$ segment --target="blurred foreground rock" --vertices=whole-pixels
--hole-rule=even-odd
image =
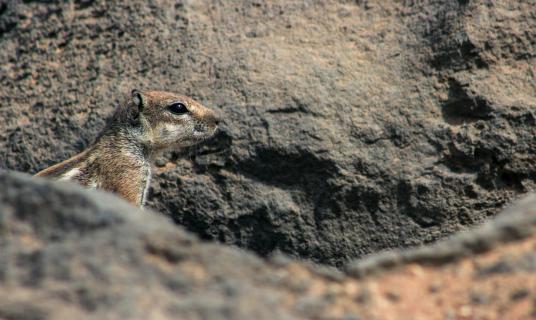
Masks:
[[[222,245],[203,242],[152,211],[141,211],[108,194],[82,190],[71,184],[52,184],[23,175],[1,171],[0,179],[0,320],[89,319],[384,319],[529,319],[536,315],[536,201],[534,197],[503,213],[501,218],[475,231],[441,242],[432,250],[425,248],[375,256],[347,265],[347,275],[332,269],[293,261],[281,255],[275,255],[266,261],[250,253]]]

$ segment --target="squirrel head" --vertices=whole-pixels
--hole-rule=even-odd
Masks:
[[[136,128],[143,143],[147,144],[151,149],[155,151],[180,148],[190,146],[202,141],[213,136],[217,129],[220,120],[213,111],[207,108],[198,102],[189,97],[168,92],[160,91],[145,91],[133,90],[127,108],[127,120],[130,126]]]

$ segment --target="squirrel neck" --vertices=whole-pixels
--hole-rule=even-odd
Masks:
[[[87,164],[94,169],[87,170],[96,176],[88,178],[91,181],[96,181],[97,187],[117,193],[133,203],[144,205],[151,177],[151,159],[152,155],[147,147],[139,137],[138,132],[124,128],[115,128],[115,130],[105,130],[92,147]]]
[[[123,127],[125,126],[118,127],[112,126],[104,131],[94,144],[95,147],[114,154],[127,156],[145,162],[149,163],[153,157],[153,154],[148,144],[143,138],[142,128],[132,127]]]

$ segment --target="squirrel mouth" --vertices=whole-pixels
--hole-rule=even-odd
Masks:
[[[194,126],[194,132],[204,133],[208,131],[208,127],[205,125],[201,123],[199,123]]]
[[[205,139],[211,137],[215,133],[217,128],[216,127],[212,127],[202,124],[196,124],[194,127],[194,137],[198,137],[202,139]]]

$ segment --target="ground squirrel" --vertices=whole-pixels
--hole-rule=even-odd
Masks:
[[[143,91],[133,90],[131,96],[124,105],[118,107],[107,125],[96,140],[89,148],[73,157],[39,172],[35,176],[74,181],[88,188],[99,188],[118,194],[130,202],[139,206],[144,205],[151,176],[151,159],[160,151],[190,146],[212,136],[216,131],[219,121],[215,113],[189,97],[161,91]]]

